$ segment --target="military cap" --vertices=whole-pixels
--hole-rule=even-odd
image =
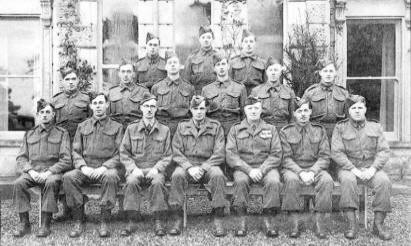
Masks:
[[[346,98],[345,103],[348,110],[352,105],[353,105],[359,102],[360,102],[364,103],[365,106],[366,102],[366,101],[364,97],[359,95],[350,95]]]
[[[38,100],[37,103],[37,112],[38,112],[43,109],[49,105],[50,105],[50,106],[53,110],[53,112],[55,108],[54,107],[51,103],[42,98]]]
[[[142,106],[145,102],[146,102],[153,99],[156,100],[157,100],[156,96],[148,92],[145,92],[142,97],[141,101],[140,102]]]
[[[293,100],[292,101],[294,108],[294,112],[298,109],[303,105],[307,103],[308,103],[309,108],[311,109],[312,107],[312,105],[310,101],[306,99],[302,99],[298,97]]]
[[[63,79],[68,75],[72,73],[75,73],[77,76],[77,72],[74,68],[67,66],[68,67],[61,68],[60,71],[61,76]]]
[[[147,32],[146,38],[146,42],[147,44],[150,40],[154,39],[158,39],[159,41],[159,37],[158,37],[152,33],[151,32]]]
[[[102,92],[89,92],[88,95],[89,93],[90,102],[94,100],[96,98],[101,95],[104,96],[104,97],[107,103],[108,101],[108,97],[106,93]]]
[[[282,66],[282,62],[281,64],[280,60],[274,58],[270,56],[267,61],[267,67],[272,66],[270,65],[278,64]]]
[[[253,96],[249,95],[251,96],[248,96],[245,102],[244,107],[250,105],[252,105],[256,103],[261,102],[261,100],[257,97]]]
[[[200,95],[194,95],[191,100],[190,103],[190,108],[198,107],[202,102],[205,102],[205,106],[208,107],[209,105],[209,101],[204,97]]]
[[[199,37],[204,34],[207,33],[211,33],[213,38],[214,38],[214,34],[212,30],[211,26],[207,25],[205,26],[200,26],[199,31]]]
[[[244,38],[251,36],[255,36],[254,37],[256,36],[250,31],[246,29],[243,29],[241,41],[242,40],[243,42]]]
[[[166,61],[171,58],[176,57],[178,58],[177,54],[173,51],[166,51],[165,54],[165,59]]]
[[[317,64],[320,68],[321,69],[322,69],[331,64],[335,66],[333,67],[337,67],[336,64],[335,59],[331,57],[326,57],[321,59],[320,59]]]
[[[225,59],[228,61],[228,58],[224,51],[221,51],[217,52],[217,53],[213,55],[213,64],[214,66],[219,62]]]

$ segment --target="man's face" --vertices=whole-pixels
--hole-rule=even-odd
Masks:
[[[91,101],[90,106],[93,112],[93,115],[97,117],[101,117],[105,115],[106,115],[106,111],[109,105],[104,96],[102,95],[98,95],[96,98]]]
[[[205,118],[207,110],[205,103],[205,101],[204,101],[199,104],[199,105],[195,107],[191,107],[190,110],[193,116],[193,119],[196,121],[201,121]]]
[[[297,109],[295,110],[293,114],[295,119],[297,123],[297,124],[304,125],[309,122],[312,111],[309,107],[309,105],[310,104],[306,103],[302,105]]]
[[[38,115],[39,123],[42,124],[46,124],[50,122],[51,122],[55,115],[55,114],[52,107],[49,105],[48,105],[42,109],[37,113]]]
[[[133,66],[130,64],[126,64],[121,66],[120,66],[119,70],[118,75],[120,79],[120,82],[124,84],[128,84],[132,82],[134,77],[134,75]]]
[[[253,36],[247,36],[249,37],[245,37],[242,42],[242,51],[245,53],[253,53],[255,48],[256,43],[255,41],[255,37]]]
[[[74,72],[67,74],[63,79],[62,84],[64,91],[68,92],[76,90],[79,82],[77,76]]]
[[[158,55],[159,54],[159,50],[160,46],[159,43],[159,39],[155,38],[147,42],[146,47],[148,56]]]
[[[148,120],[152,120],[155,116],[155,114],[157,110],[157,102],[154,98],[143,103],[140,107],[141,111],[142,111],[143,117],[144,118]]]
[[[262,106],[261,102],[257,102],[257,103],[250,105],[245,106],[244,109],[244,110],[247,120],[252,121],[254,121],[259,120],[262,112]]]
[[[365,114],[366,116],[366,109],[367,111],[365,104],[362,102],[358,102],[354,104],[349,108],[349,114],[352,120],[357,121],[362,121],[366,119]]]
[[[336,70],[334,65],[332,64],[328,64],[330,65],[325,66],[319,73],[321,77],[321,83],[322,83],[329,86],[333,84],[336,76]]]
[[[207,49],[211,48],[213,39],[213,35],[209,32],[202,34],[199,38],[199,40],[201,48]]]
[[[280,64],[272,64],[267,68],[266,73],[268,80],[273,82],[275,81],[279,81],[283,68]]]
[[[168,74],[175,75],[179,73],[180,67],[180,63],[178,57],[172,57],[168,59],[165,67],[167,71]]]
[[[214,71],[215,71],[218,77],[224,77],[228,74],[229,66],[227,59],[224,59],[216,63],[214,67]]]

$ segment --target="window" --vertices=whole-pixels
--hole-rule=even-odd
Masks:
[[[35,110],[33,106],[37,95],[41,94],[40,67],[39,57],[40,55],[40,22],[38,17],[22,17],[4,16],[0,18],[0,115],[0,131],[23,131],[32,128],[35,122]]]
[[[390,138],[396,138],[394,134],[397,130],[398,118],[399,77],[400,67],[400,49],[401,45],[400,28],[400,22],[393,20],[347,20],[347,79],[346,86],[351,93],[363,95],[367,101],[367,117],[371,119],[379,120],[383,126],[384,130]]]

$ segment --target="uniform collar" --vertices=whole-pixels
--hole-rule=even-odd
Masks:
[[[213,49],[211,46],[209,49],[205,49],[201,48],[200,50],[200,54],[202,55],[206,55],[210,54],[213,50]]]
[[[100,124],[100,126],[101,126],[105,125],[108,120],[108,118],[106,114],[105,116],[104,116],[100,118],[98,118],[94,116],[92,116],[92,125],[95,126],[98,124]]]
[[[171,80],[168,76],[167,78],[167,85],[170,86],[173,84],[175,84],[177,87],[180,83],[180,81],[181,77],[177,78],[179,79],[173,80]]]
[[[302,126],[297,123],[295,123],[296,128],[299,133],[303,133],[302,132],[304,129],[307,133],[310,129],[311,131],[311,122],[308,122],[306,125]]]
[[[327,86],[323,85],[321,82],[319,83],[322,90],[327,91],[332,91],[334,87],[334,84],[330,85],[332,86]]]
[[[44,124],[39,124],[38,131],[41,133],[44,131],[48,133],[50,132],[53,126],[53,124],[49,123],[50,124],[42,125]]]
[[[246,118],[241,122],[240,127],[240,129],[246,129],[251,135],[255,135],[259,133],[262,130],[263,122],[261,119],[255,124],[249,124],[249,123]],[[254,131],[253,126],[255,126],[255,130]]]
[[[79,92],[79,90],[77,89],[72,92],[68,92],[70,93],[66,92],[64,93],[67,98],[73,98],[77,96]]]
[[[279,90],[280,92],[281,83],[278,81],[275,82],[277,83],[269,82],[267,81],[266,83],[267,87],[267,91],[271,89],[273,89],[278,92]]]
[[[252,58],[250,59],[255,60],[257,57],[257,55],[253,53],[253,54],[250,55],[243,53],[242,52],[240,56],[242,59],[247,58]]]
[[[230,80],[228,77],[227,79],[223,81],[217,80],[217,83],[219,87],[223,86],[225,88],[229,85],[230,81]]]
[[[137,130],[138,132],[145,131],[147,127],[144,122],[144,120],[140,120],[138,124]],[[150,133],[154,132],[154,130],[159,128],[158,125],[158,121],[155,119],[152,126],[151,125],[151,129]]]
[[[133,82],[131,82],[127,85],[126,85],[122,83],[120,83],[121,92],[122,91],[127,90],[132,91],[134,89],[135,85]]]
[[[356,129],[360,129],[364,128],[366,124],[366,120],[362,121],[355,121],[351,119],[349,119],[350,124]]]
[[[150,65],[155,64],[159,61],[160,57],[157,53],[156,55],[150,56],[148,55],[146,56],[149,62]]]

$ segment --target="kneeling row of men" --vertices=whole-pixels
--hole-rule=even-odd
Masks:
[[[108,224],[122,177],[126,179],[124,187],[124,208],[127,214],[128,224],[121,232],[121,236],[128,236],[135,230],[140,208],[140,191],[148,186],[150,203],[154,218],[154,231],[157,236],[166,235],[163,219],[170,210],[173,224],[167,233],[174,235],[181,234],[184,194],[189,182],[208,183],[211,189],[214,224],[213,235],[226,236],[223,219],[226,202],[224,192],[226,179],[221,168],[225,163],[233,169],[234,187],[232,206],[238,215],[239,221],[235,236],[245,236],[247,232],[247,205],[249,198],[250,183],[262,183],[264,191],[263,206],[265,235],[275,237],[279,235],[274,218],[280,210],[289,211],[293,227],[289,237],[300,236],[299,213],[303,208],[299,195],[301,185],[315,185],[315,232],[318,238],[327,238],[323,215],[332,209],[333,180],[327,171],[331,158],[337,163],[342,192],[339,207],[344,210],[350,225],[344,236],[350,239],[356,238],[358,227],[355,211],[358,207],[358,196],[357,179],[374,188],[376,195],[373,204],[375,215],[373,232],[382,239],[389,240],[392,235],[383,229],[383,222],[387,212],[391,211],[390,198],[391,182],[382,169],[389,156],[389,149],[380,125],[365,118],[366,107],[364,97],[352,95],[346,101],[349,118],[338,123],[334,130],[330,147],[325,128],[319,124],[310,122],[311,103],[302,99],[294,101],[294,122],[283,127],[278,134],[275,126],[267,123],[260,118],[262,107],[260,99],[248,96],[243,109],[246,119],[232,126],[225,141],[223,126],[217,121],[206,117],[208,102],[203,96],[194,96],[190,103],[191,119],[180,121],[172,140],[169,128],[156,120],[157,100],[151,93],[145,93],[141,101],[142,119],[131,122],[123,134],[122,125],[106,116],[106,111],[109,106],[105,93],[91,95],[92,117],[79,124],[71,148],[68,131],[53,124],[54,108],[50,103],[40,99],[37,109],[40,124],[26,133],[17,161],[23,174],[14,183],[14,198],[21,223],[13,236],[20,237],[30,232],[31,228],[28,216],[30,208],[30,196],[27,188],[39,185],[42,189],[42,224],[36,236],[45,237],[50,234],[51,214],[57,212],[57,197],[62,180],[67,203],[73,212],[75,224],[68,236],[79,237],[84,229],[84,198],[81,188],[95,182],[101,184],[101,221],[99,232],[100,237],[109,237]],[[178,164],[171,177],[171,189],[169,195],[165,186],[165,171],[172,161]],[[280,174],[283,178],[285,195],[281,204],[280,199],[281,188]]]

